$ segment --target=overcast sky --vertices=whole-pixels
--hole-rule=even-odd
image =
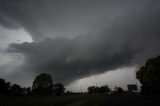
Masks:
[[[125,88],[127,83],[136,83],[134,76],[135,71],[137,71],[139,67],[141,67],[148,58],[156,56],[160,54],[160,4],[159,0],[0,0],[0,76],[10,82],[20,84],[23,86],[31,86],[34,79],[39,73],[48,73],[52,75],[54,82],[61,82],[65,84],[68,90],[79,91],[79,87],[83,86],[85,91],[88,86],[97,84],[100,85],[108,84],[112,87],[116,85]]]

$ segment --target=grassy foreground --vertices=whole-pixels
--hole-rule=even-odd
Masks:
[[[11,97],[0,97],[0,106],[92,106],[97,105],[102,102],[104,101],[104,96],[102,95],[67,95],[65,96],[27,96]]]

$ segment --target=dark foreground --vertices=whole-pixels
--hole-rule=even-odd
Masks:
[[[146,106],[160,106],[160,98],[156,98],[144,96],[138,95],[114,95],[110,96],[100,95],[68,95],[64,96],[55,97],[51,96],[34,96],[10,97],[0,97],[0,106]]]
[[[101,104],[98,106],[160,106],[160,98],[156,97],[152,97],[137,95],[116,95],[114,96],[106,97],[106,100]]]

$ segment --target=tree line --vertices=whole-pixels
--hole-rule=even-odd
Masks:
[[[32,88],[30,87],[21,87],[20,85],[16,84],[11,84],[10,82],[6,82],[4,79],[0,78],[0,94],[1,96],[8,95],[12,96],[29,95],[57,95],[55,96],[63,95],[65,90],[64,85],[61,83],[57,83],[53,84],[52,78],[51,75],[43,73],[43,74],[38,75],[35,79],[33,83]]]
[[[140,68],[136,73],[136,78],[140,81],[141,85],[141,88],[140,93],[144,95],[156,96],[160,96],[160,56],[156,56],[158,57],[149,58],[141,68],[140,66]],[[88,92],[91,94],[104,93],[109,93],[109,91],[110,91],[108,86],[103,86],[99,87],[95,86],[91,86],[88,88]],[[120,87],[115,87],[115,93],[122,93],[123,91],[124,90]]]
[[[88,89],[88,93],[91,94],[106,94],[107,95],[111,93],[111,92],[115,94],[119,94],[124,92],[124,90],[120,87],[115,86],[114,91],[111,91],[111,90],[108,85],[103,85],[105,86],[99,86],[101,87],[95,86],[89,86]]]
[[[11,84],[10,82],[6,82],[4,79],[0,78],[0,95],[21,95],[25,93],[26,92],[27,94],[29,90],[30,93],[30,89],[28,88],[22,88],[20,85],[16,84]]]
[[[52,78],[51,75],[43,73],[43,74],[38,75],[33,82],[33,83],[32,87],[26,87],[28,88],[23,87],[19,86],[21,85],[15,84],[11,84],[10,82],[6,82],[4,79],[0,78],[0,95],[11,95],[15,96],[26,95],[54,95],[59,96],[64,94],[65,89],[63,84],[61,83],[57,83],[53,84]],[[105,85],[103,86],[99,86],[101,87],[95,86],[89,86],[88,89],[88,94],[110,94],[108,93],[112,90],[110,90],[109,86]],[[114,87],[116,88],[115,91],[120,92],[124,91],[123,90],[123,89],[119,87]],[[68,91],[68,92],[65,93],[67,94],[73,94],[73,93]]]
[[[98,94],[99,92],[99,94],[103,93],[108,94],[110,92],[110,88],[106,85],[100,87],[96,86],[92,86],[88,87],[88,93],[91,94]]]
[[[11,84],[10,82],[6,82],[4,79],[0,78],[0,95],[63,95],[65,90],[64,85],[61,83],[57,83],[53,84],[52,78],[51,75],[43,73],[43,74],[38,75],[33,82],[33,83],[32,87],[28,87],[26,88],[21,86],[17,84]],[[143,66],[137,71],[136,76],[142,85],[141,88],[141,92],[142,94],[151,95],[160,95],[160,56],[153,58],[147,60],[144,66]],[[100,87],[96,86],[92,86],[88,87],[88,93],[91,94],[108,94],[110,91],[109,87],[106,85]],[[123,89],[120,87],[115,87],[116,90],[115,91],[119,93],[123,92]]]

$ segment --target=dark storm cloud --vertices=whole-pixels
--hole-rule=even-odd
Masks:
[[[159,31],[160,25],[160,9],[159,3],[153,3],[150,5],[148,5],[144,8],[140,8],[125,14],[125,16],[121,16],[110,22],[110,26],[102,26],[94,27],[88,34],[78,36],[73,39],[66,38],[62,37],[58,38],[47,38],[44,40],[31,43],[15,44],[10,45],[9,51],[21,53],[24,55],[25,59],[24,65],[21,68],[21,70],[32,72],[32,71],[37,74],[44,72],[52,74],[54,80],[61,81],[65,83],[69,83],[74,80],[82,77],[105,72],[107,70],[115,69],[126,66],[138,64],[139,65],[143,64],[146,58],[153,56],[160,55],[160,29]],[[33,29],[28,31],[35,30],[32,26]]]
[[[0,0],[0,16],[5,17],[6,17],[5,21],[6,23],[6,19],[14,22],[21,27],[31,34],[32,38],[36,41],[43,40],[44,36],[46,37],[47,36],[51,37],[60,36],[74,37],[79,34],[87,32],[95,21],[103,19],[106,15],[109,17],[113,17],[124,12],[125,11],[129,10],[134,7],[135,9],[138,5],[145,4],[143,1],[124,0],[119,1],[115,0],[109,1],[111,0],[57,0]],[[4,21],[2,24],[0,21],[0,24],[4,25]],[[145,0],[146,3],[149,0]],[[8,20],[7,23],[9,22]]]
[[[30,5],[32,4],[31,1],[32,0],[12,0],[14,1],[8,0],[0,0],[0,13],[1,19],[0,24],[1,24],[6,27],[10,28],[16,25],[16,24],[23,28],[31,34],[34,39],[38,39],[38,40],[40,39],[42,35],[38,28],[37,22],[34,17],[33,11],[31,10]],[[38,36],[40,37],[37,37]]]
[[[38,42],[18,44],[11,44],[12,49],[25,55],[27,67],[30,68],[27,70],[35,71],[36,73],[47,72],[52,74],[55,80],[57,80],[65,82],[69,82],[75,79],[83,77],[88,75],[100,73],[104,72],[107,70],[114,69],[131,64],[138,64],[144,61],[144,57],[159,55],[160,51],[160,45],[159,41],[160,39],[160,35],[159,37],[160,32],[158,28],[160,27],[160,10],[157,6],[153,7],[148,7],[145,9],[139,11],[133,12],[124,17],[117,18],[110,27],[110,28],[96,32],[88,33],[88,35],[80,36],[72,40],[67,38],[45,39],[44,41]]]
[[[11,45],[12,48],[9,50],[19,52],[25,55],[26,61],[23,67],[23,68],[27,68],[28,71],[33,71],[36,73],[44,73],[42,72],[50,73],[53,75],[53,79],[57,81],[61,81],[67,83],[85,76],[87,76],[104,72],[108,69],[114,69],[118,67],[121,67],[128,64],[132,57],[132,51],[126,47],[125,46],[119,49],[125,49],[120,51],[111,49],[112,45],[107,44],[104,40],[101,45],[100,41],[96,42],[98,43],[95,42],[97,38],[96,36],[91,36],[94,38],[90,39],[89,39],[83,36],[77,39],[73,40],[63,38],[51,39],[47,39],[41,42],[32,43],[14,44]]]
[[[2,16],[0,16],[0,25],[1,25],[6,28],[14,29],[18,29],[19,27],[16,23]]]

